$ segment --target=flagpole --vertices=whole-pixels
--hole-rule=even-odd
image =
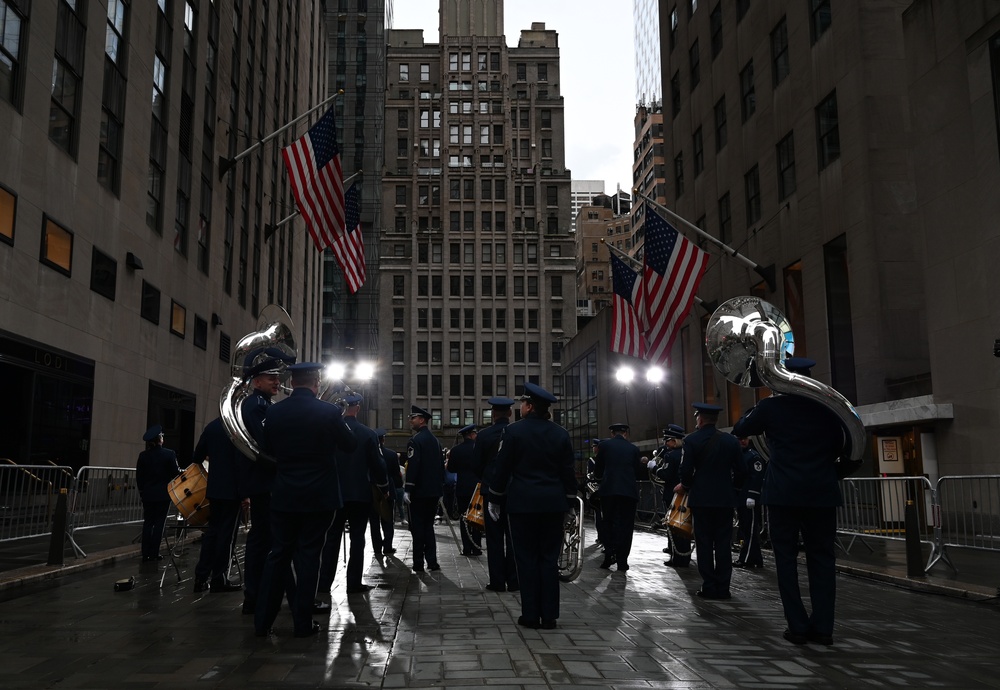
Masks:
[[[606,246],[609,250],[620,258],[641,270],[643,269],[643,263],[621,250],[606,242],[605,238],[601,237],[600,242]],[[695,294],[694,300],[710,314],[714,312],[718,305],[717,301],[712,301],[706,302]]]
[[[313,113],[330,103],[338,97],[343,95],[344,91],[341,89],[334,94],[318,104],[309,109],[286,124],[258,141],[242,152],[230,159],[223,156],[219,156],[219,179],[222,180],[229,171],[235,166],[238,161],[256,151],[271,140]]]
[[[265,231],[264,233],[265,239],[268,238],[281,227],[282,227],[293,220],[300,215],[298,209],[273,225],[265,225]],[[363,170],[362,169],[344,179],[343,183],[346,184],[363,175]]]
[[[684,225],[702,237],[708,240],[748,267],[752,269],[765,280],[771,292],[776,290],[776,279],[775,268],[773,264],[763,267],[743,255],[681,216],[637,190],[633,190],[634,195],[642,199],[659,210],[667,214],[676,221]]]

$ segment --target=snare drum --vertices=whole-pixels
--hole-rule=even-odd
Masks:
[[[168,483],[167,487],[169,495],[179,514],[184,517],[188,524],[195,527],[207,525],[209,516],[209,502],[206,496],[208,481],[208,474],[201,463],[192,463],[179,475]]]
[[[689,538],[693,538],[693,515],[688,505],[689,492],[684,492],[683,494],[675,493],[665,522],[670,526],[679,537]]]

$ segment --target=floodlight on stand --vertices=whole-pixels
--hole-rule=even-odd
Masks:
[[[646,373],[646,378],[649,383],[655,386],[659,385],[665,379],[665,372],[661,367],[654,365],[649,367]]]
[[[373,378],[375,373],[375,366],[372,362],[363,361],[356,364],[354,368],[354,378],[360,382],[364,382]]]
[[[630,367],[624,366],[619,368],[618,368],[615,374],[616,380],[623,384],[630,384],[634,378],[634,370]]]

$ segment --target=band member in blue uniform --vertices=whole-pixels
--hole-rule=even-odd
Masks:
[[[364,556],[367,529],[373,502],[372,484],[383,494],[388,493],[388,482],[376,433],[357,419],[363,397],[358,393],[350,393],[344,397],[344,420],[357,440],[357,447],[350,451],[338,450],[335,455],[343,505],[332,522],[323,550],[318,591],[321,600],[328,597],[335,577],[345,525],[349,530],[350,543],[346,579],[346,589],[348,594],[367,592],[371,587],[362,582],[365,560]],[[327,611],[326,602],[317,601],[318,611]]]
[[[597,538],[595,543],[606,553],[610,542],[606,522],[603,513],[599,491],[592,491],[590,486],[599,486],[595,475],[596,458],[601,439],[591,439],[591,456],[588,460],[587,469],[587,481],[584,486],[589,503],[594,512],[595,530]]]
[[[243,614],[254,615],[265,560],[271,548],[270,506],[274,469],[270,462],[241,456],[239,460],[240,466],[240,484],[244,491],[250,508],[251,524],[245,548]],[[244,374],[251,382],[253,392],[241,404],[241,416],[251,436],[260,447],[265,416],[281,386],[281,378],[287,365],[294,363],[295,358],[276,348],[261,348],[248,353],[244,363]],[[291,591],[295,586],[289,574],[286,584]]]
[[[740,542],[740,551],[737,559],[733,564],[735,568],[754,568],[764,566],[760,543],[760,537],[763,525],[761,494],[767,463],[750,445],[748,438],[740,436],[739,440],[743,453],[743,459],[747,474],[747,478],[741,490],[737,501],[738,525],[738,538]]]
[[[669,507],[673,502],[674,488],[680,481],[680,468],[682,457],[683,440],[686,435],[684,428],[675,424],[671,424],[663,431],[664,445],[660,452],[660,461],[655,467],[654,471],[657,478],[664,483],[663,498],[665,505]],[[690,539],[680,535],[674,530],[670,529],[668,533],[669,544],[663,551],[670,554],[670,559],[663,564],[670,567],[686,567],[690,565],[692,550],[692,544]]]
[[[601,442],[598,448],[595,464],[595,475],[600,484],[599,495],[610,541],[606,546],[606,555],[600,567],[605,570],[617,563],[617,570],[623,572],[629,569],[628,559],[631,551],[638,494],[637,482],[646,476],[646,466],[641,457],[638,447],[627,440],[629,425],[616,422],[609,427],[613,437]]]
[[[497,518],[485,520],[485,534],[489,579],[486,589],[497,592],[518,591],[519,585],[505,506],[499,506]],[[491,407],[492,424],[481,431],[477,436],[475,447],[476,469],[481,481],[480,489],[484,502],[488,500],[490,489],[496,469],[496,461],[502,435],[509,423],[514,400],[507,397],[500,396],[487,399]]]
[[[396,508],[396,499],[397,491],[402,491],[402,477],[398,460],[398,454],[384,446],[387,430],[380,428],[374,430],[378,440],[379,450],[389,482],[387,498],[389,505],[389,514],[386,518],[374,507],[369,519],[372,543],[376,556],[382,555],[387,556],[394,554],[397,550],[393,547],[394,533],[394,512]]]
[[[146,448],[138,455],[136,467],[136,483],[143,505],[143,523],[141,543],[141,555],[143,561],[157,561],[163,558],[159,553],[166,517],[171,503],[167,486],[180,472],[175,451],[163,447],[163,434],[161,425],[154,425],[147,430],[142,437]]]
[[[468,508],[477,483],[474,452],[477,438],[477,430],[475,425],[468,425],[458,431],[463,440],[451,449],[447,463],[447,471],[456,473],[457,477],[455,490],[457,510],[461,516]],[[478,557],[483,553],[480,546],[481,534],[471,534],[465,519],[459,519],[463,549],[461,555],[469,557]]]
[[[271,498],[272,547],[266,560],[255,617],[255,632],[259,637],[268,635],[280,607],[283,590],[283,578],[295,559],[296,595],[291,603],[295,637],[315,635],[321,627],[311,617],[317,587],[323,544],[337,510],[342,506],[335,454],[338,450],[349,452],[357,447],[357,439],[344,421],[340,408],[317,398],[323,364],[301,363],[287,367],[291,373],[292,395],[269,408],[263,431],[262,450],[275,459],[276,469]]]
[[[703,581],[702,587],[695,595],[708,599],[731,599],[730,585],[732,572],[732,521],[738,487],[742,485],[745,474],[739,442],[731,435],[720,432],[715,426],[722,407],[704,403],[695,403],[697,430],[685,438],[680,473],[681,483],[675,487],[675,492],[690,491],[688,506],[692,509],[698,569]]]
[[[445,470],[441,445],[427,425],[433,415],[425,409],[412,404],[410,419],[411,429],[415,432],[407,444],[407,465],[404,487],[404,501],[409,507],[409,521],[413,550],[413,571],[423,573],[425,564],[431,570],[441,570],[437,558],[434,522],[438,505],[443,492]]]
[[[538,385],[526,381],[521,399],[521,419],[505,428],[498,453],[497,465],[489,493],[488,520],[499,518],[499,503],[506,503],[521,592],[521,614],[517,624],[529,628],[555,629],[559,615],[559,579],[558,562],[562,543],[565,514],[573,508],[577,491],[572,444],[566,430],[552,421],[549,408],[558,398]]]
[[[199,559],[195,569],[194,593],[209,590],[213,593],[242,591],[241,585],[228,582],[228,576],[237,524],[241,507],[242,493],[239,486],[239,459],[242,455],[232,442],[220,418],[216,418],[205,427],[194,450],[193,462],[202,463],[207,459],[209,463],[208,480],[206,496],[210,504],[208,527],[203,533]]]
[[[768,511],[768,529],[774,554],[779,590],[788,627],[784,632],[784,638],[795,644],[810,642],[826,645],[833,644],[836,586],[835,569],[836,509],[843,503],[834,462],[845,446],[845,433],[836,414],[816,401],[798,395],[776,395],[761,400],[736,423],[732,433],[743,436],[766,434],[769,453],[769,461],[762,491],[762,500]],[[798,536],[801,532],[805,554],[812,614],[807,613],[801,597],[797,572]],[[783,365],[792,373],[808,377],[815,361],[804,358],[787,358]]]

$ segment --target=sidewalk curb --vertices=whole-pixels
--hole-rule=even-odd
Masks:
[[[0,593],[4,593],[38,583],[61,578],[119,562],[131,558],[138,558],[141,548],[137,545],[103,551],[87,557],[75,559],[70,563],[57,566],[44,564],[29,566],[0,573]]]
[[[918,592],[942,595],[982,603],[1000,603],[998,592],[984,586],[960,583],[948,585],[921,579],[912,578],[887,571],[860,568],[855,566],[837,564],[837,571],[848,576],[880,582],[888,584]]]

